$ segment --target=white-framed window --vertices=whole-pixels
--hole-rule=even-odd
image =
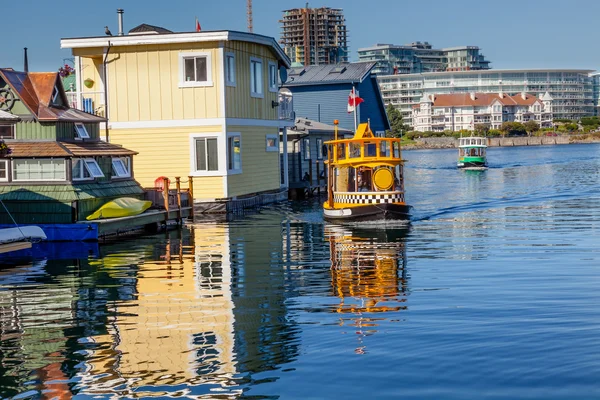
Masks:
[[[262,60],[258,58],[252,57],[250,59],[250,74],[251,80],[250,85],[251,93],[251,97],[256,97],[260,98],[264,97],[263,83]]]
[[[272,92],[277,92],[278,90],[278,83],[277,68],[277,64],[273,62],[268,62],[268,83],[269,91]]]
[[[74,126],[75,127],[76,139],[83,139],[90,138],[90,137],[84,124],[80,123],[75,123]]]
[[[179,87],[193,87],[212,86],[212,72],[211,53],[207,52],[194,52],[190,53],[180,53],[179,56],[180,78]]]
[[[304,138],[303,141],[303,150],[304,160],[309,160],[311,159],[310,148],[310,139],[308,138]]]
[[[318,160],[322,160],[324,158],[323,145],[323,139],[321,138],[317,138],[316,141],[317,158]]]
[[[266,151],[269,152],[279,152],[279,135],[277,134],[267,134],[266,137]]]
[[[124,178],[131,177],[130,157],[112,157],[112,173],[113,177]]]
[[[194,171],[204,173],[219,172],[218,136],[204,136],[202,137],[193,137],[194,153]]]
[[[236,71],[235,58],[235,54],[231,52],[227,52],[225,55],[225,82],[227,86],[236,86]]]
[[[0,139],[14,139],[15,137],[15,125],[12,123],[4,123],[0,122]]]
[[[229,173],[242,173],[242,156],[241,135],[238,133],[227,133],[227,168]]]
[[[100,178],[105,177],[98,163],[93,159],[89,158],[87,159],[72,159],[72,178],[74,181],[81,180],[90,180],[94,178]]]
[[[5,182],[9,181],[8,180],[8,160],[0,160],[0,181]]]
[[[13,159],[12,162],[13,174],[12,172],[13,181],[66,181],[66,164],[65,159],[39,158],[41,159]]]

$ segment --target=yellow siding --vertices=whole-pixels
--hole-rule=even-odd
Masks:
[[[174,178],[178,176],[186,180],[190,172],[190,160],[191,156],[190,141],[190,135],[196,133],[218,133],[222,131],[221,126],[211,126],[207,127],[198,127],[147,129],[110,129],[110,141],[139,152],[134,158],[133,162],[135,179],[144,187],[153,187],[155,179],[161,176],[167,176],[174,183]],[[194,198],[199,199],[224,198],[224,177],[194,177]]]
[[[274,120],[278,118],[278,107],[272,108],[272,101],[278,101],[277,93],[269,92],[268,85],[268,61],[277,63],[275,56],[269,47],[262,45],[244,42],[234,41],[225,44],[224,52],[232,52],[235,54],[236,72],[236,86],[232,87],[226,86],[226,110],[228,118],[240,118],[263,119]],[[263,88],[264,98],[253,98],[250,94],[250,57],[255,57],[263,59]]]
[[[111,122],[121,122],[180,119],[220,118],[224,116],[224,111],[220,109],[221,77],[223,66],[216,43],[191,43],[187,44],[152,45],[142,46],[112,47],[108,59],[109,101]],[[213,86],[179,88],[179,57],[180,53],[198,51],[211,53]]]
[[[254,127],[228,126],[227,131],[231,133],[237,132],[241,133],[242,158],[242,174],[229,175],[228,180],[228,185],[229,197],[239,196],[271,190],[280,188],[280,175],[279,152],[266,152],[266,134],[278,134],[278,129],[273,127]]]

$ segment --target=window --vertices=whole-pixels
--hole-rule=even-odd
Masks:
[[[6,160],[0,160],[0,181],[4,181],[4,182],[8,181],[8,161]]]
[[[269,62],[268,65],[269,87],[269,91],[272,92],[277,92],[278,90],[278,85],[277,68],[277,64],[273,62]]]
[[[262,62],[262,60],[253,57],[252,56],[250,60],[251,90],[251,97],[264,97],[263,90]]]
[[[0,123],[0,139],[13,139],[15,138],[14,133],[14,124],[12,124]]]
[[[72,162],[73,167],[72,170],[72,180],[86,180],[96,178],[100,178],[105,177],[100,167],[97,162],[93,159],[73,159]]]
[[[218,171],[218,142],[216,137],[205,137],[203,138],[195,138],[195,171]]]
[[[225,78],[227,86],[236,86],[236,74],[235,61],[235,57],[234,53],[225,53]]]
[[[311,159],[310,148],[310,139],[308,138],[304,138],[303,141],[303,146],[304,160],[309,160]]]
[[[238,134],[228,134],[227,143],[228,167],[229,172],[241,172],[241,136]]]
[[[115,177],[122,178],[131,177],[130,161],[130,157],[120,157],[118,158],[112,158],[112,175]]]
[[[279,152],[279,135],[277,134],[267,134],[266,137],[266,151],[269,152]]]
[[[209,86],[213,86],[212,79],[211,54],[199,52],[200,53],[180,53],[180,80],[179,87],[188,87]]]
[[[75,123],[76,140],[77,139],[79,139],[90,138],[90,137],[85,126],[81,123]]]
[[[12,161],[13,167],[13,181],[62,181],[66,180],[66,164],[64,159],[16,159]]]
[[[52,97],[52,103],[57,105],[61,103],[57,100],[59,100],[59,96],[60,92],[59,93],[58,87],[55,86],[53,90]]]
[[[324,158],[323,139],[319,138],[317,138],[316,141],[317,154],[317,158],[318,160],[322,160]]]

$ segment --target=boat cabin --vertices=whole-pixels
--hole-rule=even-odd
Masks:
[[[487,138],[477,137],[468,137],[462,138],[462,136],[459,140],[459,157],[486,157],[487,142]]]

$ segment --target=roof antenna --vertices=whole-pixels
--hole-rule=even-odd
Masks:
[[[26,46],[24,49],[24,72],[27,73],[28,73],[28,56],[27,52],[28,48]]]

